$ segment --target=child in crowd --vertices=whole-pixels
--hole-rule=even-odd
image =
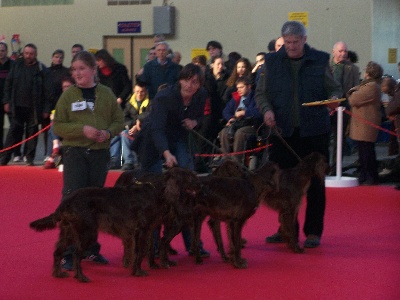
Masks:
[[[147,88],[143,82],[137,82],[134,87],[132,96],[128,98],[124,111],[125,121],[125,130],[121,132],[122,153],[124,164],[123,162],[122,170],[129,170],[134,169],[134,165],[137,164],[137,159],[136,154],[131,149],[131,145],[137,134],[140,130],[141,122],[149,113],[150,103],[148,96]]]
[[[51,141],[52,145],[52,151],[51,155],[47,160],[43,166],[44,169],[52,169],[56,168],[56,162],[60,162],[61,161],[60,144],[60,138],[54,134],[53,130],[53,126],[51,126],[49,130],[49,140]],[[62,79],[62,90],[63,92],[67,90],[68,88],[74,84],[74,81],[72,77],[68,76]],[[53,121],[55,111],[53,110],[50,116],[51,121]],[[62,170],[62,167],[60,167],[60,170]]]
[[[87,187],[103,187],[107,178],[110,155],[109,148],[112,137],[120,133],[124,126],[124,117],[115,95],[109,88],[97,82],[97,67],[94,55],[84,50],[77,53],[73,58],[71,64],[71,73],[76,83],[63,92],[56,105],[53,127],[55,133],[63,139],[63,161],[64,167],[63,178],[62,201],[75,190]],[[109,263],[100,253],[100,244],[95,241],[85,255],[85,259],[102,264]],[[70,246],[64,255],[63,268],[71,271],[73,267],[73,255],[74,247]]]

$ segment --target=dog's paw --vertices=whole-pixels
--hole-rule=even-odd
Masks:
[[[153,263],[149,263],[149,267],[152,269],[160,269],[160,265],[154,262]]]
[[[235,262],[233,263],[235,268],[242,269],[244,269],[248,267],[247,260],[242,258],[239,259]]]
[[[75,275],[74,278],[76,278],[79,282],[86,283],[90,282],[91,280],[87,277],[85,275],[81,274],[82,275]]]
[[[177,266],[177,262],[176,261],[168,260],[168,264],[171,266]]]
[[[128,268],[132,266],[132,262],[128,260],[123,260],[123,266],[124,268]]]
[[[53,277],[58,278],[65,278],[69,277],[69,276],[68,272],[60,271],[54,271],[52,274]]]
[[[293,251],[293,252],[301,254],[302,253],[304,253],[304,248],[300,247],[300,245],[299,244],[295,244],[293,245],[289,245],[289,249],[290,247]]]
[[[165,269],[169,269],[172,266],[176,266],[177,264],[177,262],[175,261],[168,260],[161,262],[161,267]]]
[[[231,262],[231,259],[225,255],[221,255],[221,257],[224,263],[228,263]]]
[[[139,270],[134,271],[133,275],[139,277],[143,277],[148,276],[148,272],[145,271],[141,269],[137,269]]]

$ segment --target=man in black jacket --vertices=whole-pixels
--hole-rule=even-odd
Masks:
[[[301,23],[294,21],[288,21],[283,26],[281,31],[284,42],[284,46],[278,51],[267,56],[265,62],[265,70],[259,81],[256,91],[256,102],[264,117],[264,122],[271,127],[278,126],[282,131],[282,135],[285,143],[275,136],[271,138],[270,159],[278,164],[282,168],[293,168],[298,162],[298,158],[288,149],[287,144],[302,158],[313,152],[320,152],[328,161],[329,153],[330,122],[328,109],[324,106],[305,107],[302,103],[319,101],[340,96],[341,92],[340,84],[334,80],[329,68],[329,54],[313,49],[306,44],[307,38],[305,27]],[[313,178],[307,193],[307,203],[306,218],[303,230],[307,238],[304,246],[310,248],[319,247],[324,223],[325,201],[325,184]],[[274,243],[283,241],[283,237],[279,232],[267,238],[267,242]]]
[[[4,118],[5,114],[3,104],[2,106],[1,100],[3,97],[3,92],[6,78],[11,68],[13,61],[9,59],[8,54],[8,45],[4,42],[0,42],[0,122],[1,126],[0,131],[0,149],[4,148],[3,147]]]
[[[23,50],[23,58],[15,62],[8,75],[5,83],[3,101],[5,113],[10,113],[12,117],[9,131],[6,138],[5,144],[5,148],[14,145],[25,128],[25,134],[27,139],[35,135],[38,131],[38,125],[41,121],[49,116],[52,97],[52,85],[49,76],[49,72],[45,65],[37,60],[37,47],[33,44],[27,44]],[[33,166],[37,143],[37,137],[27,140],[25,145],[26,149],[26,153],[27,165]],[[1,154],[0,161],[0,165],[7,165],[11,158],[12,150],[9,150]]]

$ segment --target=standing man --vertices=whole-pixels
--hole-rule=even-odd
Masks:
[[[13,61],[9,59],[8,54],[8,45],[4,42],[0,42],[0,121],[1,125],[0,132],[0,149],[4,148],[3,147],[4,133],[4,118],[5,114],[4,107],[2,103],[4,86],[5,84],[6,78],[11,68]]]
[[[65,67],[63,64],[64,59],[65,55],[64,51],[62,49],[58,49],[53,52],[51,62],[51,66],[49,67],[50,75],[52,79],[53,86],[54,90],[54,98],[55,102],[53,104],[52,102],[52,109],[55,107],[56,103],[61,95],[62,93],[62,81],[65,77],[69,77],[70,73],[69,68]]]
[[[158,87],[163,84],[174,85],[178,80],[180,70],[178,65],[172,62],[170,58],[167,57],[169,49],[169,44],[163,41],[156,44],[156,58],[146,63],[144,66],[143,74],[138,78],[138,81],[143,82],[148,87],[148,91],[150,100],[153,99],[157,92]]]
[[[346,97],[346,93],[353,87],[359,85],[360,79],[359,72],[359,68],[352,63],[348,59],[348,47],[344,42],[340,41],[334,44],[332,52],[332,59],[330,64],[332,69],[333,77],[341,84],[342,88],[342,92],[340,97]],[[336,168],[337,136],[337,118],[335,114],[331,118],[332,129],[332,133],[334,137],[334,141],[332,157],[331,172],[335,172]],[[343,148],[342,154],[343,153],[346,145],[346,137],[345,133],[347,128],[350,117],[346,114],[344,114],[343,119],[343,137],[342,135],[343,143],[342,142]],[[347,100],[340,105],[347,107],[345,108],[350,109],[349,105]]]
[[[71,54],[72,58],[79,52],[84,50],[84,48],[82,44],[74,44],[71,48]]]
[[[318,101],[342,95],[340,86],[334,79],[329,68],[329,54],[313,49],[306,43],[307,39],[306,29],[300,22],[288,21],[283,26],[281,32],[285,45],[278,51],[267,56],[265,62],[265,72],[260,79],[256,91],[256,98],[257,104],[264,118],[266,125],[272,127],[276,126],[281,130],[283,138],[288,145],[302,158],[314,151],[323,154],[328,161],[329,153],[330,121],[327,107],[323,106],[304,107],[302,103]],[[307,203],[306,218],[303,230],[307,238],[303,245],[308,248],[313,248],[319,246],[324,224],[325,200],[325,183],[313,178],[307,193]],[[277,136],[271,137],[270,160],[278,163],[281,168],[291,168],[297,164],[298,160],[287,147]],[[271,243],[284,242],[279,230],[278,233],[266,238],[267,242]]]
[[[56,104],[62,93],[62,81],[66,78],[70,76],[69,69],[63,65],[65,53],[62,49],[58,49],[53,52],[51,60],[51,65],[49,68],[50,76],[52,83],[53,93],[53,97],[50,106],[50,112],[54,109]],[[48,139],[48,131],[44,131],[44,136],[45,150],[44,154],[46,162],[52,153],[53,144],[51,139]],[[42,125],[42,129],[50,124],[50,117],[43,120]]]
[[[7,77],[5,84],[3,101],[5,113],[11,113],[12,118],[9,131],[6,138],[5,144],[5,148],[9,147],[15,144],[25,128],[25,134],[27,139],[38,132],[38,126],[50,113],[50,105],[52,97],[51,86],[48,69],[42,63],[37,60],[37,47],[33,44],[27,44],[23,50],[23,58],[14,63]],[[38,137],[36,137],[27,141],[25,145],[26,149],[26,164],[33,167]],[[11,158],[12,150],[8,150],[0,155],[0,165],[7,165]]]

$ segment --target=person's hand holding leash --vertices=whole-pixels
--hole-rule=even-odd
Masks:
[[[274,112],[271,110],[269,110],[264,113],[264,122],[267,126],[272,127],[274,127],[276,125],[275,116]]]

